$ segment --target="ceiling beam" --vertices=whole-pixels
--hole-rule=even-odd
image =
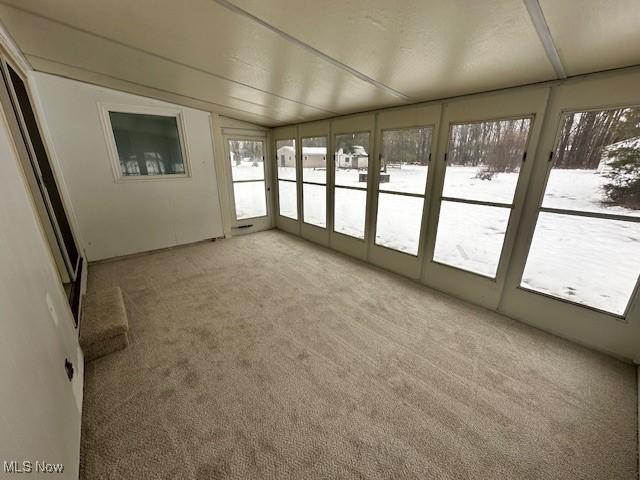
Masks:
[[[416,101],[413,98],[385,84],[380,82],[326,54],[319,50],[257,17],[227,0],[212,0],[221,6],[237,14],[245,17],[273,32],[290,42],[307,51],[317,56],[327,62],[345,71],[359,79],[375,87],[380,89],[393,96],[408,102]]]
[[[546,54],[555,72],[558,79],[566,79],[567,75],[554,42],[543,12],[538,0],[523,0],[536,31],[540,39]]]

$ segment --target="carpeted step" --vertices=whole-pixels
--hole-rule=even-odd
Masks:
[[[80,342],[84,355],[85,363],[128,347],[128,332],[129,328],[124,301],[120,287],[111,287],[88,293],[84,298],[83,313],[80,331]]]

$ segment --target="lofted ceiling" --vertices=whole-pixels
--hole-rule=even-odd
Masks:
[[[360,111],[532,83],[602,70],[640,64],[640,10],[637,0],[405,0],[396,3],[386,0],[183,0],[0,0],[0,19],[34,69],[131,92],[145,94],[267,126],[282,125]]]

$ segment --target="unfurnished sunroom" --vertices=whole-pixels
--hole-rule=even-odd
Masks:
[[[85,479],[325,479],[638,479],[638,368],[640,344],[640,7],[635,1],[516,0],[435,2],[242,0],[136,1],[7,0],[0,2],[0,287],[0,477]]]

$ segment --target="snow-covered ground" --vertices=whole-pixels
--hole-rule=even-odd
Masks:
[[[541,212],[522,282],[524,287],[619,314],[623,313],[640,272],[640,223],[606,220]],[[442,202],[434,255],[436,261],[489,276],[495,276],[511,209],[505,208],[448,202]],[[552,170],[543,204],[547,207],[640,216],[640,211],[602,205],[602,186],[607,179],[591,170]],[[417,255],[423,206],[422,198],[380,193],[375,243],[409,253]],[[476,178],[477,169],[473,167],[449,166],[445,174],[444,196],[511,204],[518,177],[518,173],[500,173],[490,181]],[[336,188],[335,197],[335,230],[361,239],[364,235],[366,191]],[[390,182],[381,185],[384,190],[424,193],[427,168],[420,166],[405,166],[401,169],[389,168]],[[326,187],[304,185],[304,213],[306,222],[326,227]],[[359,180],[358,170],[339,170],[336,174],[336,185],[366,187]],[[325,182],[325,170],[306,169],[302,174],[305,181]],[[294,199],[295,189],[281,194]],[[288,209],[293,204],[284,202]]]
[[[624,313],[626,306],[635,286],[640,270],[640,224],[636,223],[563,215],[541,212],[521,284],[525,287],[618,314]]]
[[[607,177],[596,173],[592,170],[586,170],[576,169],[572,170],[562,169],[552,169],[549,177],[548,184],[543,202],[544,207],[572,210],[607,213],[621,215],[640,216],[640,211],[621,207],[602,205],[603,193],[602,187],[607,183]]]
[[[319,185],[303,184],[303,191],[304,213],[304,221],[322,228],[326,228],[327,221],[326,216],[326,187]]]
[[[241,161],[239,165],[235,162],[231,162],[232,172],[233,181],[244,180],[249,180],[264,179],[264,163],[261,159],[254,161],[247,159]]]
[[[234,189],[235,204],[236,214],[238,219],[244,219],[264,216],[267,214],[266,205],[266,200],[265,185],[264,181],[234,183]]]
[[[513,200],[519,173],[498,173],[490,180],[483,180],[477,177],[479,167],[454,166],[448,166],[445,173],[445,177],[443,189],[443,196],[449,197],[498,203],[511,204]]]
[[[435,261],[491,277],[495,276],[497,269],[511,209],[509,208],[467,204],[447,201],[443,201],[441,205],[434,255]]]
[[[278,182],[279,210],[280,215],[297,220],[297,186],[295,182],[289,181],[281,181]]]
[[[244,219],[264,216],[267,214],[265,185],[264,181],[254,181],[256,182],[238,183],[234,183],[233,187],[234,191],[235,205],[236,214],[238,219]],[[241,161],[239,165],[235,162],[231,162],[232,170],[232,177],[234,181],[243,180],[264,180],[264,164],[262,160],[251,161],[248,159]]]

